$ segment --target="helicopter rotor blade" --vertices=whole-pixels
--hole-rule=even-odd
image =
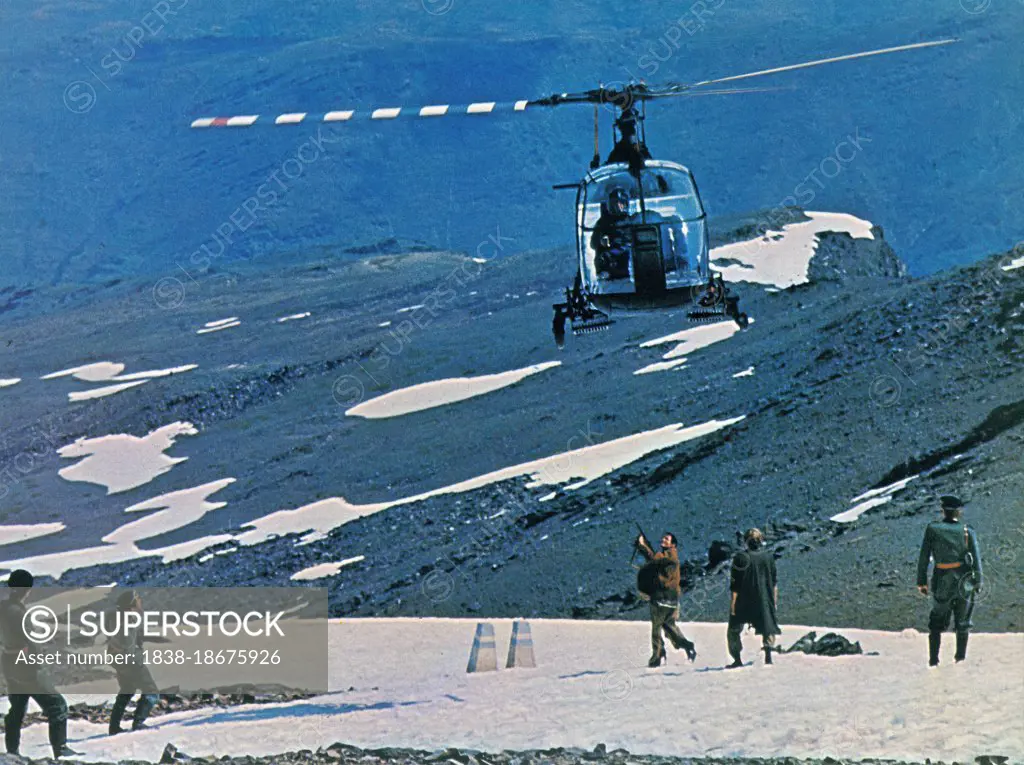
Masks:
[[[300,112],[279,114],[275,116],[253,115],[242,115],[227,117],[206,117],[193,120],[191,128],[236,127],[249,127],[255,125],[292,125],[313,122],[331,123],[361,120],[388,120],[412,117],[429,118],[462,115],[482,115],[506,112],[521,112],[534,102],[527,100],[505,102],[477,102],[459,105],[441,104],[418,107],[393,107],[359,110],[337,110],[324,113],[310,113]]]
[[[660,86],[649,86],[642,82],[616,87],[601,87],[579,92],[559,93],[537,99],[497,102],[477,102],[459,105],[441,104],[418,107],[393,107],[359,110],[352,109],[315,113],[297,112],[268,116],[248,114],[225,117],[204,117],[192,121],[191,128],[236,127],[248,127],[256,125],[291,125],[313,122],[333,123],[367,119],[372,120],[387,120],[412,117],[429,118],[460,115],[477,115],[525,111],[527,107],[554,106],[571,103],[606,104],[624,109],[634,102],[651,100],[656,98],[704,95],[724,95],[741,93],[762,92],[768,89],[742,89],[696,90],[707,86],[891,53],[941,46],[959,42],[956,37],[855,53],[691,83],[670,83]]]
[[[692,97],[722,95],[735,95],[757,93],[778,92],[795,90],[795,86],[779,86],[775,87],[724,88],[704,90],[688,92],[682,92],[676,95],[682,97]]]
[[[651,98],[683,95],[696,88],[785,72],[805,69],[828,64],[899,52],[942,46],[960,41],[957,37],[878,49],[843,55],[724,77],[710,79],[688,84],[670,83],[663,89],[653,89],[643,97]]]
[[[646,101],[664,97],[692,96],[697,94],[696,89],[712,85],[819,66],[832,63],[912,50],[941,46],[959,42],[957,37],[903,45],[843,55],[724,77],[705,80],[693,83],[669,83],[659,86],[651,86],[643,82],[615,87],[602,87],[574,93],[561,93],[527,102],[532,106],[553,106],[566,103],[602,103],[625,108],[636,101]],[[713,94],[728,94],[738,91],[721,91]],[[711,91],[701,91],[711,95]]]

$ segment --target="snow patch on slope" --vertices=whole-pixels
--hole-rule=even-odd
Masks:
[[[65,524],[59,523],[48,523],[21,525],[0,525],[0,546],[18,543],[60,532],[66,528]]]
[[[342,568],[365,560],[365,556],[362,555],[335,562],[324,563],[312,566],[297,572],[289,578],[294,581],[312,581],[318,579],[324,578],[338,574]]]
[[[235,478],[226,478],[198,486],[161,495],[126,508],[126,513],[154,510],[159,511],[138,520],[125,524],[103,538],[104,543],[112,544],[133,543],[178,529],[200,519],[209,512],[226,506],[227,502],[208,502],[208,497],[234,482]]]
[[[0,569],[26,568],[36,575],[58,578],[68,571],[108,563],[117,563],[145,557],[160,557],[166,563],[188,557],[204,549],[234,539],[229,535],[206,536],[166,547],[142,551],[135,545],[138,541],[179,529],[199,519],[209,512],[222,507],[227,503],[208,503],[208,497],[236,480],[227,478],[189,489],[165,494],[127,508],[125,512],[137,512],[151,509],[160,511],[141,519],[125,524],[104,537],[102,545],[0,562]]]
[[[150,482],[187,458],[171,458],[164,454],[181,435],[195,435],[199,433],[191,423],[175,422],[155,430],[141,438],[128,434],[119,434],[87,439],[81,438],[57,451],[60,456],[66,458],[81,458],[77,464],[61,469],[58,473],[64,480],[87,482],[104,486],[109,494],[120,493]]]
[[[381,503],[355,505],[340,497],[329,498],[292,510],[281,510],[245,524],[250,530],[244,531],[237,538],[243,545],[254,545],[280,535],[305,532],[326,533],[346,523],[396,506],[414,503],[436,496],[466,492],[516,477],[529,477],[526,488],[563,484],[576,478],[572,488],[577,488],[635,461],[652,452],[674,446],[732,425],[744,419],[740,416],[725,420],[714,420],[688,427],[675,424],[505,468],[417,495]]]
[[[896,482],[892,484],[865,492],[851,500],[855,505],[849,509],[830,518],[833,522],[845,523],[852,522],[865,512],[873,508],[886,504],[892,499],[893,495],[907,486],[913,480],[919,476],[915,475]]]
[[[529,376],[561,365],[561,361],[551,361],[501,373],[474,377],[452,378],[418,384],[382,395],[361,403],[347,410],[346,415],[375,419],[393,417],[454,403],[491,392],[517,383]]]
[[[784,225],[781,231],[768,231],[758,239],[724,245],[713,249],[710,256],[715,269],[721,272],[726,282],[746,282],[771,285],[782,289],[809,282],[809,266],[817,250],[820,234],[827,232],[846,233],[856,239],[873,239],[871,223],[848,214],[806,211],[805,214],[812,220]]]
[[[87,382],[111,382],[116,384],[80,391],[75,391],[68,393],[69,402],[76,402],[100,398],[139,386],[153,379],[177,374],[195,369],[199,365],[191,364],[162,369],[147,370],[121,375],[125,368],[124,363],[104,361],[73,367],[45,375],[40,379],[47,380],[70,377]]]
[[[128,382],[95,388],[85,391],[81,391],[69,392],[68,397],[70,402],[77,402],[95,399],[104,397],[145,384],[148,380],[140,380],[133,382]]]
[[[666,371],[678,368],[684,370],[687,359],[685,357],[678,358],[668,361],[657,362],[653,363],[634,371],[633,374],[636,375],[648,374],[660,371]]]
[[[93,382],[108,381],[114,378],[124,370],[125,365],[121,363],[102,361],[69,368],[45,375],[40,379],[47,380],[70,376],[83,381]]]
[[[641,343],[640,348],[646,348],[671,343],[678,344],[662,357],[666,360],[678,359],[703,348],[730,338],[741,330],[734,321],[722,321],[716,323],[691,327],[674,333]],[[753,318],[749,321],[753,325]]]

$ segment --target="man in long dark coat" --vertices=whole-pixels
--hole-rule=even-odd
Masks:
[[[728,649],[733,661],[727,668],[742,667],[741,653],[742,649],[741,633],[747,624],[754,626],[756,633],[761,635],[766,664],[772,664],[772,651],[776,635],[781,634],[776,615],[778,591],[777,574],[774,557],[770,552],[763,550],[764,537],[760,529],[752,528],[745,534],[745,541],[748,549],[735,554],[732,564],[730,585],[731,595],[730,615],[727,633]]]

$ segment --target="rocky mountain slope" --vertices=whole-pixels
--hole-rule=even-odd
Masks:
[[[719,556],[751,524],[764,527],[779,558],[784,621],[897,629],[921,624],[926,606],[912,586],[917,546],[940,493],[955,492],[970,500],[967,516],[982,540],[989,583],[974,619],[981,630],[1020,630],[1022,451],[1021,273],[1010,252],[924,279],[909,279],[876,226],[873,239],[823,233],[810,270],[812,281],[780,292],[752,283],[737,287],[754,322],[746,331],[688,354],[685,368],[635,375],[672,347],[641,344],[688,327],[680,312],[620,317],[608,332],[575,339],[558,352],[549,338],[550,304],[568,275],[565,254],[538,251],[477,263],[462,255],[427,252],[374,256],[355,263],[308,262],[284,271],[211,268],[171,309],[156,306],[151,284],[119,285],[76,307],[42,316],[10,312],[4,337],[24,382],[0,392],[6,423],[2,454],[9,479],[0,524],[66,522],[67,531],[0,549],[8,560],[89,547],[124,523],[124,508],[157,494],[233,477],[212,499],[228,505],[139,546],[148,549],[231,531],[277,510],[338,496],[357,506],[399,500],[522,463],[672,425],[744,417],[725,429],[651,453],[579,488],[528,487],[521,477],[385,509],[311,538],[298,534],[247,547],[228,541],[168,565],[145,558],[68,572],[60,583],[285,585],[299,571],[324,562],[350,561],[333,576],[309,582],[329,588],[333,613],[351,615],[520,615],[646,618],[629,563],[637,522],[652,536],[668,528],[680,536],[685,559],[685,618],[721,621],[726,577]],[[194,423],[199,435],[180,439],[171,453],[189,458],[150,485],[109,497],[101,487],[64,481],[55,472],[69,463],[42,446],[110,433],[141,435],[175,421]],[[368,420],[343,414],[357,400],[425,381],[498,372],[552,360],[562,365],[492,394],[395,418]],[[105,398],[68,404],[72,383],[27,378],[108,357],[136,369],[198,363],[199,368]],[[775,211],[715,223],[720,243],[745,240],[768,228]],[[413,307],[444,283],[452,297],[399,341],[392,331]],[[909,479],[850,524],[829,519],[856,506],[854,497]],[[195,334],[206,322],[238,315],[242,326],[210,335]],[[492,252],[507,232],[480,231]],[[278,325],[273,318],[308,310],[308,319]]]

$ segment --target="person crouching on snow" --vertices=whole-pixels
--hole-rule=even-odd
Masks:
[[[112,708],[108,734],[115,735],[122,732],[120,725],[128,704],[137,690],[142,694],[136,704],[133,715],[132,730],[135,731],[146,728],[145,721],[158,700],[158,689],[150,672],[143,662],[142,634],[140,629],[126,629],[122,621],[120,633],[109,638],[107,647],[111,653],[123,656],[128,655],[132,657],[130,663],[115,665],[119,690]],[[123,613],[130,611],[141,611],[142,607],[141,597],[134,589],[121,594],[117,600],[117,609]]]
[[[774,557],[770,552],[763,550],[764,535],[758,528],[751,528],[745,535],[747,550],[738,552],[733,559],[730,579],[731,601],[727,636],[728,650],[734,662],[726,668],[742,668],[741,652],[742,648],[741,633],[746,625],[753,625],[757,634],[761,635],[766,664],[772,664],[772,651],[776,635],[781,634],[776,615],[778,592],[776,567]]]
[[[671,533],[665,533],[661,540],[661,552],[654,552],[643,535],[639,535],[636,542],[638,548],[648,561],[658,564],[657,580],[658,584],[650,598],[652,655],[648,667],[658,667],[666,657],[662,632],[667,635],[675,648],[685,650],[689,660],[694,661],[696,657],[695,645],[684,636],[676,621],[678,617],[680,592],[680,569],[676,536]]]

